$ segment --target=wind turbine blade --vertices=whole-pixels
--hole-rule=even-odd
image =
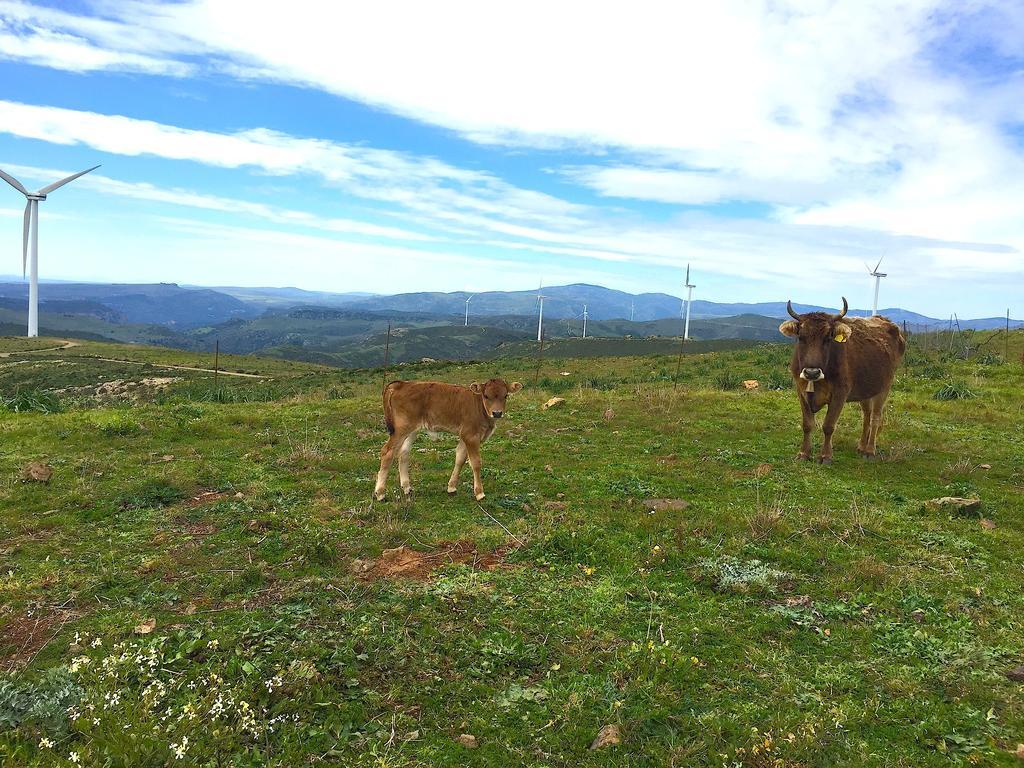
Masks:
[[[873,271],[873,272],[877,272],[878,269],[881,263],[884,258],[884,253],[880,258]]]
[[[37,194],[46,195],[66,184],[100,167],[99,165],[93,167],[80,172],[40,189]]]
[[[686,275],[686,279],[685,281],[687,285],[689,285],[690,279],[690,266],[688,263],[687,268]]]
[[[0,170],[0,177],[17,190],[23,194],[28,195],[29,193],[23,185],[19,181],[2,170]]]
[[[29,239],[31,218],[31,210],[32,204],[29,199],[26,203],[24,215],[23,234],[23,280],[26,275],[27,269],[27,255]]]

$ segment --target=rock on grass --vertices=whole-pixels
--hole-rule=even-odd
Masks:
[[[475,749],[479,746],[476,737],[470,734],[462,734],[457,737],[456,741],[462,746],[467,749]]]
[[[601,728],[598,734],[590,746],[591,751],[607,747],[619,745],[622,743],[621,728],[615,724],[609,724]]]
[[[22,469],[20,477],[23,482],[39,482],[48,484],[53,474],[53,469],[48,465],[42,462],[31,462]]]
[[[926,509],[937,512],[943,512],[955,515],[972,517],[976,517],[980,515],[981,505],[981,500],[977,498],[952,497],[948,496],[929,500],[925,505]]]

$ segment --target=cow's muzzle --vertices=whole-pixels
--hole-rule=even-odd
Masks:
[[[503,411],[492,411],[492,414],[491,414],[493,418],[498,419],[502,417],[503,415]]]
[[[823,378],[823,371],[819,368],[805,368],[801,371],[800,378],[809,381],[816,381]]]

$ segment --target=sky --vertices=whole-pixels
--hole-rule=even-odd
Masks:
[[[880,307],[900,306],[937,317],[1024,314],[1024,0],[786,0],[695,2],[377,2],[373,3],[99,0],[38,3],[0,0],[0,167],[33,189],[98,163],[100,169],[53,193],[40,207],[40,272],[43,279],[277,286],[336,291],[516,290],[583,281],[628,291],[681,293],[685,266],[691,263],[696,298],[718,301],[774,301],[871,306],[873,282],[865,265],[883,259]],[[22,197],[4,184],[0,196],[0,274],[20,274]]]

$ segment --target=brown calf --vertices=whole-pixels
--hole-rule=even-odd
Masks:
[[[793,318],[780,326],[780,332],[797,339],[790,366],[802,410],[803,441],[797,459],[811,459],[811,433],[815,425],[815,413],[827,404],[828,408],[823,425],[824,440],[819,461],[828,465],[832,460],[832,436],[845,402],[860,402],[863,412],[862,434],[856,450],[862,457],[874,457],[876,450],[876,439],[881,427],[882,412],[897,369],[905,350],[905,340],[898,326],[882,316],[864,318],[846,317],[848,303],[843,297],[843,310],[837,314],[814,312],[798,315],[789,302],[788,311]]]
[[[495,420],[502,417],[507,396],[522,389],[520,383],[507,384],[504,380],[495,378],[483,384],[474,383],[467,387],[438,382],[417,382],[395,381],[388,384],[383,391],[383,403],[386,426],[390,435],[381,452],[381,462],[374,493],[377,500],[384,500],[386,482],[395,451],[399,451],[399,471],[401,487],[407,498],[412,494],[409,473],[409,460],[412,445],[418,431],[438,432],[442,431],[459,435],[455,465],[447,487],[449,495],[456,492],[460,472],[468,457],[474,476],[474,494],[478,501],[485,497],[481,479],[480,445],[494,432]]]

